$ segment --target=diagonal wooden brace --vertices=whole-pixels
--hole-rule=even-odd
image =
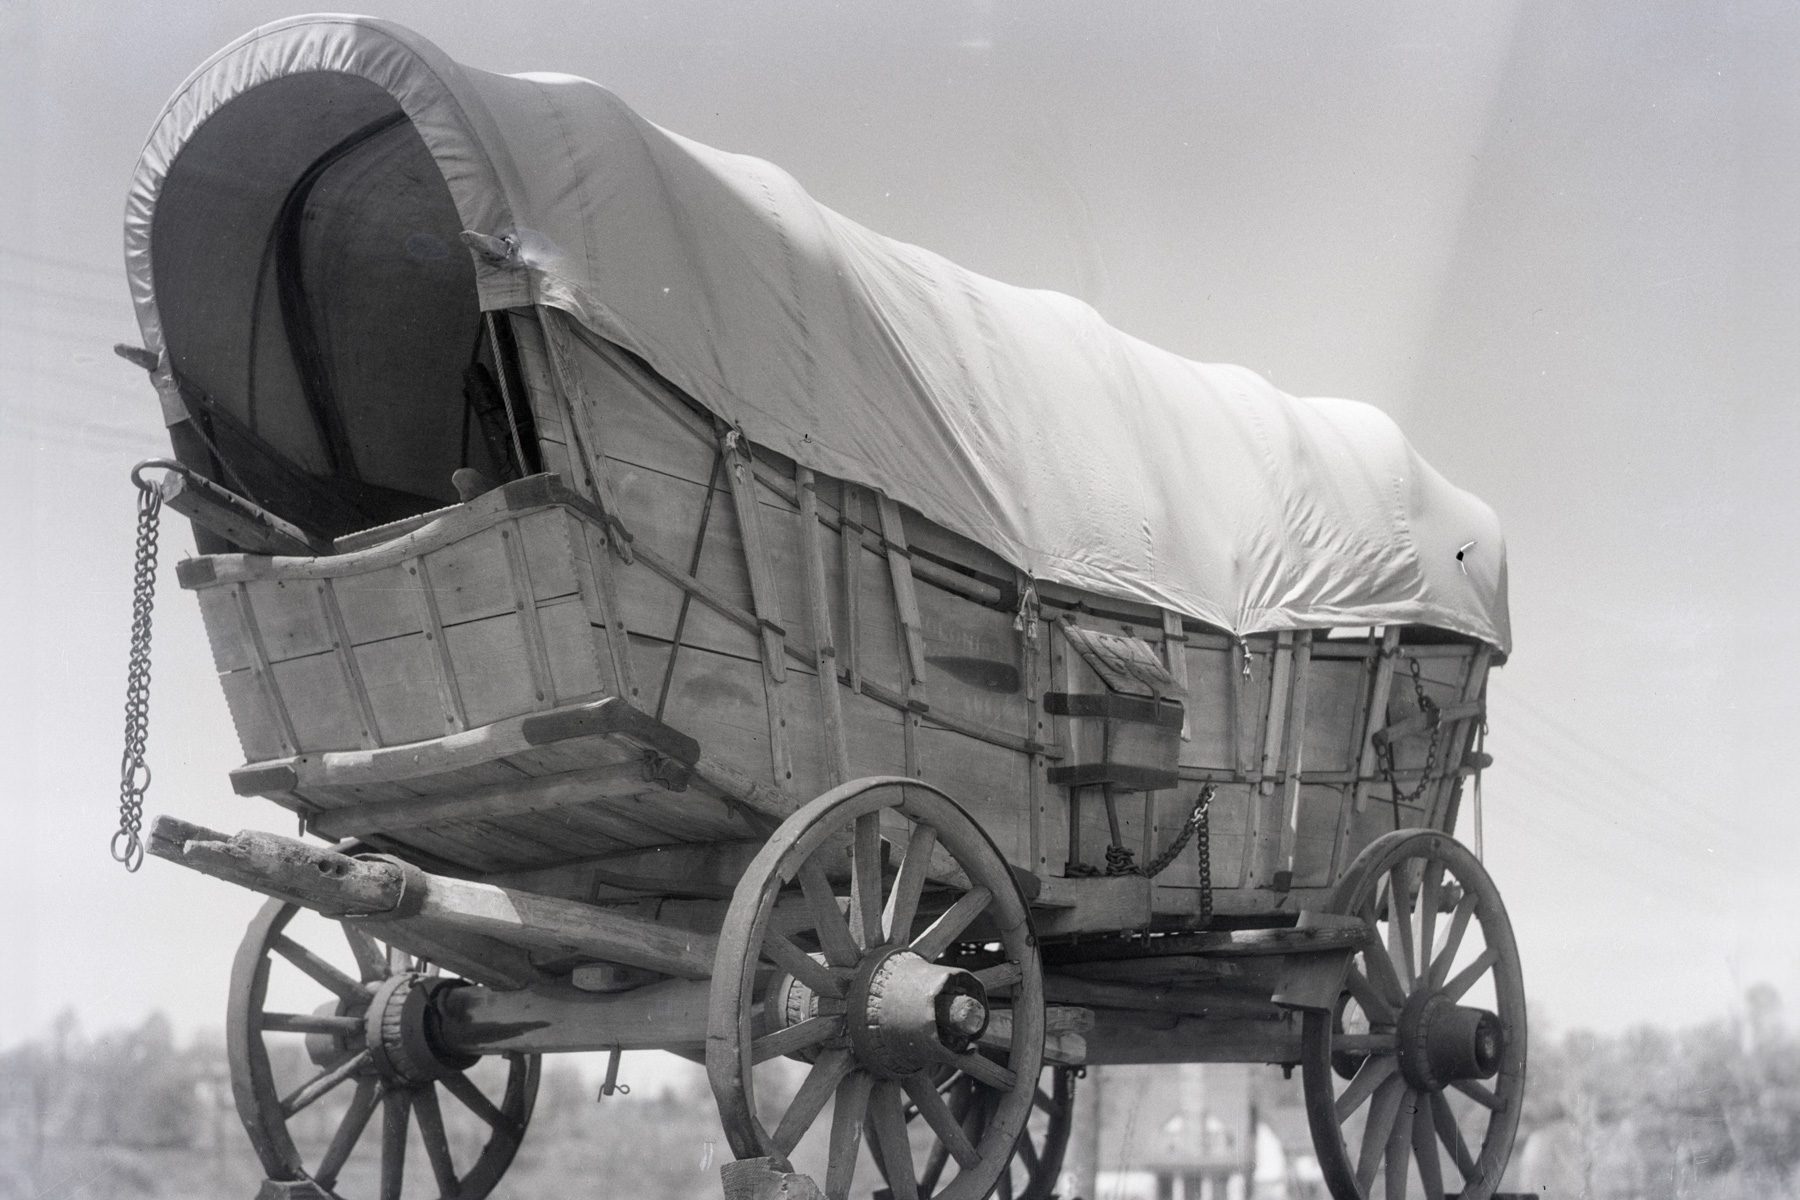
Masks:
[[[480,936],[529,951],[624,964],[680,978],[703,979],[712,975],[716,938],[675,928],[615,910],[489,884],[434,875],[390,857],[348,854],[256,830],[228,835],[164,816],[154,822],[148,844],[150,854],[335,917],[417,924],[423,927]]]

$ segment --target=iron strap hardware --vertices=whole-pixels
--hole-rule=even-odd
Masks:
[[[133,602],[124,717],[124,742],[120,769],[119,826],[110,843],[111,856],[133,873],[142,865],[144,850],[141,834],[143,801],[152,779],[145,753],[149,728],[149,697],[151,678],[151,636],[162,492],[142,476],[150,468],[180,470],[179,464],[156,458],[139,463],[131,472],[131,480],[138,490],[138,513],[133,588]]]
[[[1427,718],[1430,732],[1426,758],[1416,785],[1403,794],[1398,786],[1393,742],[1384,735],[1384,731],[1377,731],[1374,738],[1380,768],[1389,786],[1395,829],[1401,828],[1400,806],[1414,804],[1421,798],[1432,781],[1431,776],[1439,751],[1443,726],[1439,706],[1426,694],[1421,675],[1420,659],[1411,656],[1408,664],[1419,712]]]

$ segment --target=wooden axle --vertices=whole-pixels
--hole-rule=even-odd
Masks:
[[[548,956],[579,957],[637,967],[680,978],[705,979],[712,973],[716,941],[711,935],[675,928],[614,910],[492,885],[431,874],[388,857],[351,855],[254,830],[227,835],[165,816],[157,818],[147,843],[150,854],[329,915],[367,922],[392,922],[401,930],[416,926],[429,931],[498,939]]]
[[[542,987],[527,991],[507,991],[476,986],[445,989],[438,1004],[439,1030],[448,1051],[474,1054],[571,1052],[575,1051],[663,1049],[694,1058],[705,1051],[709,989],[707,981],[666,980],[630,991],[612,994],[593,994],[566,987]],[[1052,1005],[1047,1014],[1047,1052],[1054,1061],[1076,1065],[1085,1059],[1086,1047],[1081,1035],[1094,1024],[1094,1015],[1085,1008]],[[1004,1052],[1011,1044],[1011,1011],[996,1007],[979,1042],[986,1048]]]

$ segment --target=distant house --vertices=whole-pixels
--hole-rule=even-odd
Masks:
[[[1298,1080],[1285,1081],[1275,1069],[1249,1064],[1188,1064],[1173,1066],[1104,1068],[1098,1153],[1099,1183],[1095,1200],[1325,1200],[1327,1194],[1314,1158]]]

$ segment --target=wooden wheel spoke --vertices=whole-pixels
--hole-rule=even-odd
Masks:
[[[443,1086],[468,1109],[492,1129],[512,1135],[517,1133],[514,1122],[489,1100],[466,1074],[459,1073],[448,1076],[442,1081]]]
[[[370,1063],[370,1053],[365,1049],[320,1072],[302,1084],[280,1102],[281,1110],[285,1117],[291,1117],[334,1089]]]
[[[1007,989],[1018,983],[1023,977],[1023,969],[1020,963],[1009,961],[972,972],[985,990],[991,993]]]
[[[993,900],[993,893],[986,887],[976,887],[962,896],[911,943],[911,950],[927,960],[934,960],[945,952],[978,916],[985,911]]]
[[[960,1117],[953,1112],[940,1093],[920,1074],[904,1079],[904,1086],[921,1116],[937,1137],[940,1144],[966,1169],[979,1162],[979,1155],[964,1129]],[[929,1180],[920,1180],[928,1189],[936,1184],[936,1176],[928,1171]]]
[[[440,1200],[453,1200],[459,1190],[459,1178],[455,1168],[441,1111],[434,1087],[426,1086],[413,1094],[412,1102],[429,1162],[440,1193]]]
[[[751,1060],[754,1065],[774,1058],[792,1054],[823,1043],[842,1034],[844,1027],[844,1018],[838,1014],[812,1017],[755,1039],[751,1046]]]
[[[380,1176],[380,1200],[401,1200],[403,1187],[407,1138],[411,1105],[409,1093],[394,1088],[383,1093],[383,1119]]]
[[[1369,977],[1352,965],[1346,974],[1345,988],[1361,1007],[1366,1015],[1373,1021],[1391,1022],[1397,1019],[1398,1009],[1371,981]]]
[[[870,1100],[869,1114],[884,1173],[895,1200],[920,1200],[919,1186],[914,1171],[911,1148],[903,1116],[900,1085],[890,1081],[883,1081],[874,1087]]]
[[[1452,1160],[1466,1183],[1475,1180],[1477,1174],[1475,1162],[1447,1099],[1440,1091],[1430,1095],[1433,1123],[1439,1139],[1450,1153]]]
[[[881,863],[880,811],[863,814],[856,819],[852,842],[852,872],[850,918],[852,937],[866,952],[883,944],[883,907]]]
[[[389,973],[387,955],[373,937],[365,931],[346,922],[340,922],[340,927],[343,931],[350,949],[355,959],[363,982],[374,983],[386,978]]]
[[[1034,1103],[1035,1107],[1045,1112],[1054,1119],[1061,1117],[1065,1110],[1064,1106],[1055,1101],[1053,1097],[1039,1087],[1034,1093]]]
[[[1371,940],[1364,947],[1361,953],[1367,977],[1395,1013],[1404,1006],[1408,990],[1402,983],[1393,962],[1385,946],[1377,940]]]
[[[333,1015],[283,1013],[263,1013],[260,1019],[260,1028],[265,1032],[315,1034],[338,1036],[359,1036],[364,1031],[364,1021],[362,1017]]]
[[[416,961],[412,955],[399,947],[389,944],[387,951],[387,962],[388,974],[400,974],[415,970],[417,966]]]
[[[345,1115],[340,1122],[317,1168],[313,1173],[315,1181],[324,1189],[330,1190],[359,1140],[380,1100],[380,1086],[371,1078],[359,1082]]]
[[[938,1182],[948,1164],[950,1153],[945,1144],[941,1140],[933,1142],[927,1154],[925,1170],[920,1173],[918,1182],[923,1195],[930,1196],[936,1192]]]
[[[270,943],[270,948],[325,988],[345,1000],[361,1002],[370,994],[365,987],[310,950],[283,934],[274,937]]]
[[[861,959],[861,950],[846,923],[836,895],[817,860],[810,859],[799,869],[798,876],[815,931],[828,962],[834,966],[853,967]]]
[[[867,1073],[859,1070],[850,1072],[838,1085],[831,1123],[825,1189],[827,1200],[848,1200],[858,1159],[864,1120],[868,1112],[869,1101],[873,1080]]]
[[[1333,1052],[1369,1055],[1393,1055],[1397,1049],[1397,1035],[1391,1031],[1359,1034],[1337,1034],[1333,1040]]]
[[[954,1057],[952,1061],[973,1079],[991,1088],[1001,1091],[1009,1091],[1018,1080],[1015,1072],[978,1053],[968,1052]]]
[[[1463,896],[1452,916],[1452,920],[1446,931],[1445,942],[1442,948],[1436,951],[1429,969],[1427,981],[1431,987],[1441,986],[1455,960],[1468,925],[1479,899],[1472,891]]]
[[[1367,1194],[1387,1149],[1390,1134],[1398,1117],[1400,1107],[1408,1089],[1403,1078],[1391,1075],[1377,1087],[1364,1129],[1356,1169],[1356,1180],[1362,1192]]]
[[[1475,982],[1499,961],[1499,955],[1497,949],[1488,948],[1453,978],[1443,985],[1440,994],[1449,1001],[1454,1002],[1461,998]]]
[[[1502,1106],[1498,1095],[1486,1086],[1474,1080],[1458,1080],[1452,1082],[1451,1086],[1490,1111],[1499,1111]]]
[[[1366,1059],[1336,1101],[1335,1111],[1338,1122],[1342,1125],[1398,1068],[1398,1060],[1390,1056],[1379,1056]]]
[[[1424,1200],[1446,1200],[1440,1159],[1431,1122],[1424,1113],[1414,1112],[1412,1124],[1412,1142],[1414,1159],[1417,1165],[1424,1192]]]
[[[1387,1200],[1407,1200],[1411,1156],[1412,1126],[1415,1117],[1418,1094],[1408,1089],[1402,1095],[1387,1143],[1385,1154],[1385,1191]]]
[[[770,1138],[775,1149],[784,1156],[790,1153],[813,1123],[846,1075],[855,1067],[853,1057],[847,1049],[834,1049],[823,1054],[813,1065]]]
[[[846,992],[846,982],[825,966],[797,947],[794,943],[779,932],[771,931],[766,936],[762,949],[763,955],[793,976],[816,994],[842,999]]]
[[[1422,874],[1418,906],[1419,934],[1417,943],[1419,958],[1417,975],[1421,977],[1428,977],[1432,956],[1442,881],[1445,869],[1444,861],[1433,859],[1426,864]]]
[[[1410,988],[1419,975],[1414,943],[1413,915],[1409,896],[1410,888],[1408,864],[1402,863],[1389,873],[1388,881],[1389,943],[1391,957],[1404,985]]]
[[[883,925],[888,941],[910,940],[919,902],[928,877],[930,859],[937,842],[937,832],[932,826],[921,823],[915,825],[904,850],[893,888],[883,915]]]

